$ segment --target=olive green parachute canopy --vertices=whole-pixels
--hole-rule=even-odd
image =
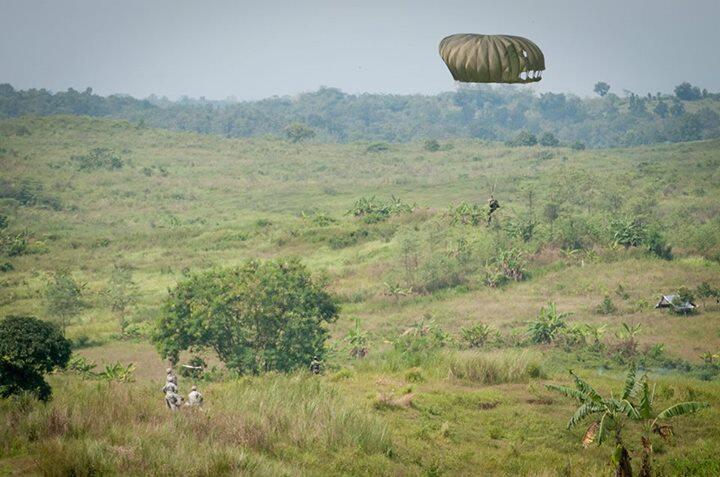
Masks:
[[[541,71],[545,70],[544,55],[538,46],[528,39],[516,36],[502,35],[456,34],[445,38],[440,42],[439,49],[442,58],[456,81],[479,83],[527,83],[541,81]]]

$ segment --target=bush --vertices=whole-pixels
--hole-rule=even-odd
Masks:
[[[596,313],[603,315],[609,315],[615,313],[617,309],[609,295],[605,295],[603,300],[596,308]]]
[[[412,212],[415,207],[404,202],[399,198],[392,196],[390,201],[386,202],[379,200],[375,196],[359,198],[346,213],[346,215],[351,215],[355,217],[361,217],[367,223],[375,223],[383,221],[395,214],[406,213]]]
[[[528,329],[531,341],[537,344],[549,344],[554,342],[559,339],[568,328],[566,319],[571,313],[558,313],[555,303],[550,303],[547,308],[542,307],[535,321],[531,322]]]
[[[386,151],[390,149],[390,147],[387,143],[379,142],[380,143],[375,143],[371,144],[366,148],[366,152],[373,153],[382,152]]]
[[[124,161],[116,154],[111,150],[107,148],[96,148],[91,150],[88,154],[72,156],[70,159],[78,164],[78,170],[83,171],[91,171],[101,169],[113,170],[120,169],[124,166]]]
[[[578,150],[576,151],[584,150],[586,149],[586,145],[583,142],[577,141],[571,145],[572,150]]]
[[[505,279],[503,282],[508,281],[521,281],[525,279],[526,275],[526,262],[522,252],[516,249],[507,250],[501,251],[495,260],[495,266],[498,273]]]
[[[431,152],[436,152],[440,150],[440,145],[438,141],[434,139],[431,139],[424,142],[424,149]]]
[[[68,362],[71,354],[71,343],[61,335],[56,326],[33,317],[27,316],[10,316],[0,321],[0,397],[4,398],[26,392],[31,393],[41,400],[48,400],[53,392],[42,376],[58,368],[64,368]]]
[[[511,140],[507,141],[506,145],[510,147],[514,147],[533,146],[537,144],[537,137],[533,134],[527,131],[521,131]]]
[[[238,267],[190,275],[173,289],[166,301],[153,338],[162,356],[176,363],[182,350],[208,348],[213,349],[227,366],[242,373],[257,373],[275,370],[284,372],[299,368],[307,368],[316,356],[321,359],[325,351],[324,344],[328,334],[325,324],[337,320],[338,306],[335,299],[326,292],[324,283],[313,279],[305,267],[297,259],[260,262],[251,260]]]
[[[555,136],[555,135],[550,132],[544,132],[540,137],[539,141],[540,145],[548,147],[555,147],[559,146],[560,142]]]
[[[493,332],[493,328],[489,325],[481,323],[477,323],[469,327],[465,327],[461,328],[461,337],[463,342],[470,348],[479,348],[486,344]]]

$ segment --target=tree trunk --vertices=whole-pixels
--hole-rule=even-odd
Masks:
[[[621,434],[621,429],[619,425],[617,425],[615,431],[615,436],[616,446],[615,457],[617,464],[615,473],[615,477],[632,477],[632,469],[630,456],[622,441]]]
[[[640,472],[640,477],[651,477],[652,473],[651,466],[651,462],[652,446],[649,439],[642,435],[641,440],[643,448],[642,455],[642,464]]]
[[[622,444],[620,444],[618,454],[618,462],[615,474],[615,477],[632,477],[632,468],[630,463],[631,459],[627,450]]]

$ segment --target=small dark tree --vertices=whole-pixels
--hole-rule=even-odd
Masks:
[[[691,101],[700,99],[702,96],[701,90],[697,87],[693,86],[688,82],[683,82],[675,87],[674,90],[676,97],[681,100]]]
[[[299,123],[294,123],[285,128],[285,133],[288,139],[293,143],[297,143],[307,139],[312,139],[315,135],[315,131],[303,124]]]
[[[666,118],[669,114],[669,108],[665,102],[661,100],[660,99],[652,111],[658,116],[662,118]]]
[[[610,85],[608,83],[600,81],[595,84],[594,88],[594,92],[598,94],[599,96],[603,97],[608,93],[610,89]]]
[[[514,138],[506,143],[509,146],[514,147],[529,146],[533,146],[537,144],[537,137],[533,134],[527,131],[520,131]]]
[[[674,117],[680,117],[684,115],[686,111],[684,105],[679,100],[675,99],[670,107],[670,114]]]
[[[434,139],[430,139],[425,142],[424,146],[425,150],[432,152],[435,152],[440,150],[440,145],[438,141]]]
[[[68,271],[62,270],[53,274],[45,289],[44,297],[48,314],[60,325],[63,335],[72,318],[79,312],[82,306],[81,295],[84,286],[78,283]]]
[[[115,265],[107,288],[105,292],[105,296],[112,311],[117,317],[122,331],[124,332],[128,322],[127,317],[128,313],[137,301],[138,295],[138,287],[132,279],[132,273],[130,269],[126,267]]]
[[[53,392],[50,387],[44,379],[43,374],[51,372],[56,368],[64,368],[71,355],[70,341],[64,338],[56,326],[33,317],[23,316],[9,316],[0,322],[0,397],[4,398],[28,392],[34,395],[41,400],[48,400]]]
[[[324,343],[328,335],[326,324],[337,320],[338,306],[333,297],[326,292],[324,283],[312,279],[306,268],[297,259],[286,261],[281,260],[264,262],[249,261],[239,267],[191,275],[170,292],[154,336],[154,340],[162,356],[176,363],[182,350],[200,351],[207,348],[212,349],[227,366],[242,373],[258,373],[275,370],[284,372],[308,367],[316,355],[320,360],[324,354]]]
[[[539,141],[540,145],[548,147],[555,147],[559,146],[560,142],[555,136],[555,135],[550,132],[544,132],[540,137]]]

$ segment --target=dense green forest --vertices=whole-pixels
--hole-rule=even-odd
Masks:
[[[228,137],[244,137],[287,134],[288,130],[301,125],[318,141],[348,142],[359,141],[405,142],[415,140],[460,137],[507,141],[511,144],[528,145],[538,141],[549,147],[561,143],[579,148],[628,146],[707,139],[720,137],[720,96],[684,82],[677,86],[673,94],[651,93],[640,95],[625,90],[622,97],[610,92],[607,84],[600,82],[596,87],[599,98],[584,98],[562,93],[545,93],[538,95],[529,90],[517,87],[476,87],[430,96],[419,95],[347,94],[335,88],[326,88],[292,97],[276,97],[252,102],[218,101],[183,98],[176,102],[154,96],[142,100],[123,95],[98,96],[89,88],[82,92],[72,90],[54,93],[44,89],[17,90],[8,84],[0,84],[0,119],[34,114],[41,116],[64,114],[109,117],[129,120],[140,125],[216,134]]]

